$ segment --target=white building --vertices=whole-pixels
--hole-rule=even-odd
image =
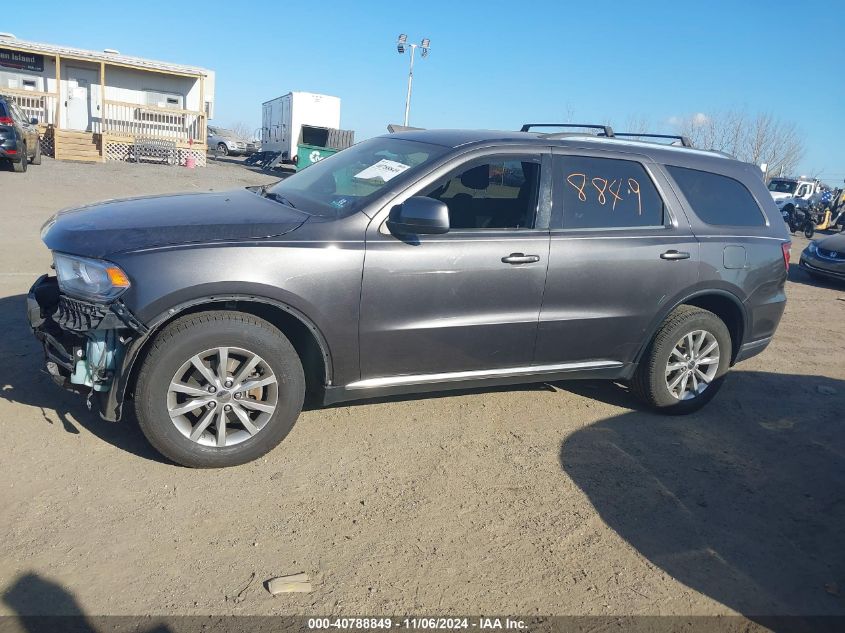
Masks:
[[[60,160],[126,160],[137,137],[157,139],[175,143],[180,161],[192,155],[198,164],[205,164],[207,120],[214,114],[214,72],[206,69],[126,56],[114,50],[94,51],[20,40],[9,34],[0,34],[0,92],[13,96],[25,112],[38,120],[44,138],[43,145]]]

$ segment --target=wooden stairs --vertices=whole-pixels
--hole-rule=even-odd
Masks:
[[[62,160],[84,162],[103,162],[102,151],[101,135],[90,132],[75,131],[59,129],[54,129],[54,155],[57,160]]]

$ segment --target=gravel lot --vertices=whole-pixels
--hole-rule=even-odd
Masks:
[[[80,610],[89,614],[432,614],[463,613],[604,615],[665,614],[845,614],[845,286],[819,285],[794,267],[790,274],[786,314],[773,344],[765,353],[736,367],[720,395],[704,411],[680,419],[644,413],[621,386],[588,382],[495,389],[365,403],[306,412],[285,442],[262,460],[230,470],[194,471],[164,463],[151,451],[132,420],[109,424],[87,411],[80,397],[61,392],[41,370],[42,357],[24,317],[24,296],[36,276],[48,270],[49,254],[39,240],[39,227],[56,209],[109,198],[160,192],[219,190],[273,181],[232,161],[194,170],[153,166],[63,164],[47,159],[23,175],[0,171],[0,430],[5,445],[0,463],[2,559],[0,566],[0,614],[54,614]],[[275,575],[308,572],[315,587],[311,593],[271,596],[260,584]],[[795,237],[793,261],[807,242]]]

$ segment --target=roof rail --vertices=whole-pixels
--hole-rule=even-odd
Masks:
[[[614,137],[614,133],[611,127],[607,125],[591,124],[558,123],[557,123],[533,123],[529,124],[524,124],[520,131],[527,132],[534,128],[542,127],[545,128],[587,128],[601,130],[603,136]]]
[[[680,141],[683,147],[693,148],[694,146],[688,137],[681,135],[660,134],[648,133],[622,133],[616,132],[614,136],[621,137],[633,137],[656,138],[674,139]]]

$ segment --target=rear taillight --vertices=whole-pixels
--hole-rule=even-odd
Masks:
[[[785,267],[787,271],[789,270],[791,246],[791,242],[783,242],[782,245],[782,250]]]
[[[13,119],[10,117],[0,117],[0,124],[5,125],[13,125]]]
[[[11,149],[7,149],[5,150],[4,150],[7,155],[15,155],[17,154],[17,150]]]

